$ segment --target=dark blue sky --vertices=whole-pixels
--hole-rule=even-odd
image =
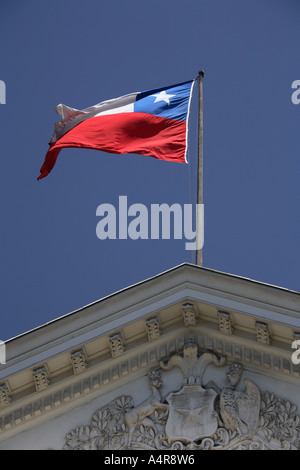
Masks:
[[[190,142],[190,165],[165,162],[137,155],[112,155],[91,150],[63,149],[51,175],[40,181],[36,181],[56,122],[59,118],[54,109],[59,102],[80,109],[129,93],[158,88],[194,79],[200,69],[204,69],[204,180],[205,236],[203,266],[300,291],[300,183],[300,107],[291,103],[292,81],[300,79],[300,6],[298,0],[166,0],[136,1],[71,0],[44,2],[37,0],[0,0],[0,79],[6,83],[6,104],[0,104],[1,212],[0,264],[1,268],[1,320],[0,339],[6,340],[61,316],[116,291],[185,262],[195,261],[182,240],[99,240],[96,236],[96,208],[103,203],[118,204],[119,195],[126,195],[129,204],[190,203],[195,194],[195,171],[197,132],[197,99],[192,107]]]

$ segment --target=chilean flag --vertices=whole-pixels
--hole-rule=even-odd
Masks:
[[[187,124],[194,81],[186,82],[153,90],[128,94],[117,98],[105,101],[86,109],[80,110],[61,104],[56,107],[56,112],[62,116],[62,120],[56,123],[53,135],[49,143],[50,147],[41,168],[38,180],[47,176],[51,171],[62,148],[85,148],[94,149],[116,154],[134,153],[154,157],[161,160],[186,163],[187,147]]]

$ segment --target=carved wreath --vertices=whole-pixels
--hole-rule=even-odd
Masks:
[[[232,427],[225,424],[219,409],[215,410],[218,414],[218,427],[213,435],[190,442],[186,442],[180,439],[176,441],[169,439],[165,431],[169,411],[167,405],[152,400],[152,411],[149,406],[149,399],[141,404],[134,407],[132,397],[124,395],[112,401],[104,408],[98,410],[92,417],[90,425],[79,426],[69,432],[66,436],[64,450],[110,450],[133,449],[156,449],[160,450],[177,449],[196,449],[203,450],[216,449],[220,450],[251,449],[276,449],[280,450],[285,449],[293,450],[300,449],[300,417],[297,413],[297,406],[287,401],[279,398],[273,393],[266,392],[260,396],[259,416],[255,431],[251,436],[241,432],[238,426]],[[153,385],[158,391],[161,381],[155,372],[151,379]],[[142,413],[146,415],[143,419]]]

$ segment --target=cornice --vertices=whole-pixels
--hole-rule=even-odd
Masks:
[[[126,303],[130,306],[135,303],[140,303],[146,299],[151,300],[155,294],[164,296],[169,290],[186,282],[203,287],[208,287],[220,292],[238,295],[238,292],[243,292],[242,297],[253,300],[257,299],[262,300],[267,298],[272,299],[272,304],[276,309],[276,306],[286,309],[294,310],[300,314],[299,310],[300,292],[292,291],[281,287],[275,286],[239,276],[218,271],[213,269],[201,267],[187,263],[178,266],[145,280],[116,292],[38,327],[9,340],[5,343],[18,342],[22,344],[23,339],[26,343],[37,333],[40,338],[43,334],[43,330],[47,329],[47,335],[53,329],[56,337],[57,327],[61,332],[66,324],[66,329],[70,329],[70,319],[74,326],[74,330],[82,325],[82,320],[86,327],[89,323],[93,326],[94,322],[98,319],[99,312],[103,311],[102,307],[108,306],[108,311],[105,311],[104,316],[110,322],[110,315],[123,308]],[[85,319],[81,320],[84,315]],[[76,321],[80,322],[76,325]]]
[[[283,289],[192,265],[185,264],[114,294],[11,340],[6,343],[7,364],[0,365],[0,441],[43,420],[49,419],[74,407],[144,375],[148,369],[158,367],[161,360],[182,349],[185,342],[191,337],[201,349],[211,351],[226,356],[229,361],[240,361],[247,369],[294,384],[299,384],[299,365],[293,364],[291,360],[293,339],[300,333],[300,294]]]
[[[244,286],[242,290],[233,292],[212,285],[208,286],[188,280],[177,279],[175,285],[162,283],[158,291],[154,292],[152,290],[139,299],[123,299],[123,303],[118,301],[118,310],[115,304],[100,303],[81,311],[81,318],[69,316],[67,323],[63,325],[59,322],[49,325],[48,329],[36,329],[29,334],[6,343],[7,366],[1,367],[0,372],[0,381],[4,379],[6,375],[10,375],[34,364],[35,358],[39,357],[38,361],[45,360],[50,356],[58,355],[107,333],[112,330],[131,325],[140,319],[144,319],[158,311],[175,306],[183,299],[190,299],[202,306],[204,311],[210,306],[225,310],[229,310],[268,322],[274,322],[279,325],[288,326],[300,331],[300,318],[299,303],[295,305],[295,309],[283,307],[286,299],[282,299],[281,306],[276,305],[271,299],[260,296],[263,300],[254,300],[246,296]],[[289,298],[289,293],[285,293]]]
[[[293,340],[294,329],[287,326],[283,336],[274,340],[273,333],[278,326],[275,322],[267,323],[239,312],[221,310],[216,308],[206,311],[203,305],[189,298],[164,310],[156,311],[155,314],[106,332],[98,338],[102,349],[96,354],[94,340],[63,352],[62,356],[53,357],[34,365],[22,372],[20,377],[12,375],[0,383],[2,396],[0,415],[0,440],[6,439],[19,430],[25,430],[40,422],[58,415],[83,403],[133,380],[145,374],[147,370],[158,367],[161,360],[182,350],[184,343],[192,338],[201,350],[214,352],[225,357],[230,361],[239,361],[249,370],[295,384],[299,384],[299,366],[292,363],[290,346]],[[60,369],[55,370],[53,364],[61,361]],[[22,385],[21,381],[30,378],[29,382]],[[249,322],[242,328],[243,319]]]

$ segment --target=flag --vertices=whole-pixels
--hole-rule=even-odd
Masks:
[[[149,91],[132,93],[113,99],[102,102],[88,108],[80,110],[60,104],[56,107],[56,111],[63,119],[55,124],[54,132],[49,143],[49,148],[42,166],[38,180],[47,176],[54,166],[61,149],[69,147],[94,149],[116,154],[134,153],[154,157],[161,160],[177,162],[187,162],[187,125],[194,80]]]

